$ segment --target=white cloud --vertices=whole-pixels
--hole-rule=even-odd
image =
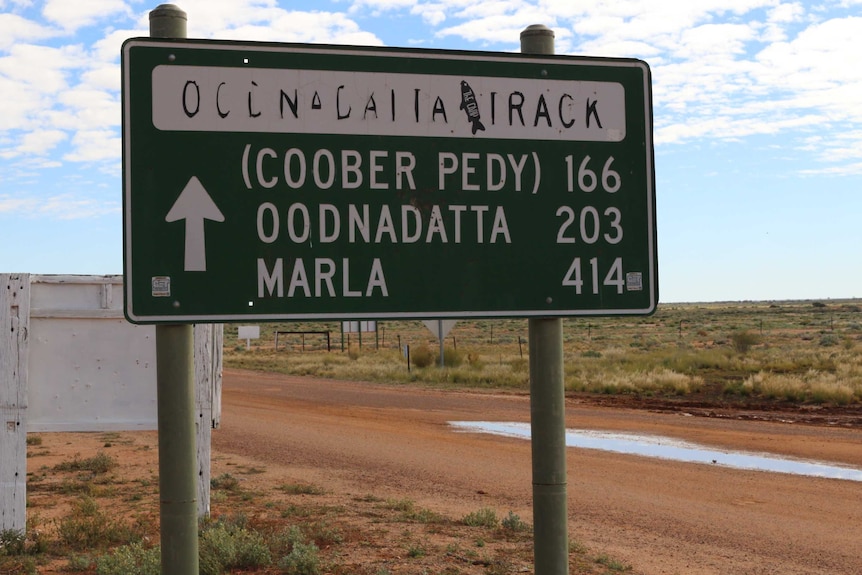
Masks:
[[[446,20],[446,14],[445,5],[440,3],[423,3],[414,5],[411,9],[411,14],[418,15],[423,19],[423,21],[432,26],[437,26]]]
[[[136,37],[145,37],[149,35],[149,30],[145,27],[140,28],[120,29],[108,32],[105,36],[95,41],[89,49],[94,59],[99,62],[110,63],[114,63],[119,61],[122,45],[125,40]],[[119,78],[119,71],[116,76]]]
[[[17,198],[12,198],[0,196],[0,214],[5,213],[19,213],[27,211],[31,211],[38,201],[34,198],[27,199]]]
[[[97,64],[81,75],[81,79],[82,83],[93,88],[117,92],[121,89],[121,83],[120,71],[118,66],[110,64]]]
[[[389,11],[393,11],[401,9],[411,9],[419,5],[415,0],[354,0],[349,9],[349,13],[356,13],[361,11],[366,8],[372,10],[373,14],[378,15],[383,12]]]
[[[107,160],[115,161],[120,159],[121,153],[121,139],[119,133],[111,130],[78,130],[72,140],[74,151],[64,156],[64,160],[78,162],[97,162]]]
[[[744,53],[746,43],[756,37],[756,33],[750,25],[728,24],[706,24],[682,31],[680,35],[678,47],[675,51],[674,56],[687,59],[726,57]]]
[[[769,10],[768,21],[774,23],[786,24],[800,21],[803,17],[805,13],[805,7],[800,3],[792,2],[794,3],[782,3]]]
[[[181,9],[187,13],[187,35],[191,38],[210,38],[220,32],[255,24],[262,25],[276,18],[285,11],[278,8],[275,0],[186,0],[181,3]],[[148,11],[142,17],[144,24],[148,26]]]
[[[69,194],[55,195],[48,198],[38,206],[37,211],[41,214],[55,217],[61,220],[82,219],[114,214],[119,214],[121,210],[120,202],[113,201],[105,201],[100,199],[82,198]]]
[[[757,60],[763,64],[766,70],[773,70],[773,77],[780,76],[784,77],[789,72],[806,71],[808,75],[804,85],[793,86],[801,89],[816,77],[818,84],[824,81],[831,82],[862,79],[862,68],[858,64],[862,41],[859,31],[862,26],[862,17],[850,17],[842,19],[834,19],[812,25],[804,30],[793,40],[772,44],[758,54]]]
[[[187,32],[188,38],[212,38],[257,41],[323,43],[369,45],[382,45],[382,41],[374,34],[364,30],[344,13],[319,11],[297,11],[281,9],[274,0],[188,0],[183,2],[181,7],[188,14]],[[118,54],[120,44],[127,36],[120,38],[116,35],[112,41],[116,43]],[[138,24],[147,25],[148,13],[141,16]]]
[[[19,154],[31,154],[40,156],[48,153],[58,144],[68,138],[67,134],[61,130],[39,129],[34,131],[27,133],[22,137],[20,145],[16,148]]]
[[[30,44],[17,44],[10,49],[9,55],[0,59],[0,76],[4,77],[23,86],[28,86],[41,93],[55,94],[63,90],[68,86],[68,73],[72,70],[83,68],[87,66],[87,55],[81,45],[69,45],[59,48]]]
[[[30,42],[51,37],[56,35],[57,31],[33,21],[11,13],[0,13],[0,50],[7,50],[14,45],[20,42]]]
[[[520,33],[530,24],[544,23],[554,29],[554,22],[547,23],[548,19],[536,10],[526,9],[512,14],[501,14],[491,15],[457,25],[446,27],[437,32],[437,37],[457,36],[471,42],[497,43],[519,45],[520,41]],[[569,35],[567,30],[562,28],[553,30],[557,41]]]
[[[46,197],[41,196],[17,197],[12,197],[8,195],[0,195],[0,214],[15,214],[26,218],[47,216],[54,219],[63,220],[88,219],[94,217],[120,213],[121,207],[118,202],[79,197],[72,194],[60,194]]]
[[[42,10],[43,17],[69,31],[73,31],[78,29],[115,16],[119,14],[132,14],[125,2],[119,0],[48,0]]]
[[[357,23],[341,14],[321,12],[281,12],[278,17],[264,24],[256,25],[250,24],[218,31],[213,34],[217,38],[265,41],[321,43],[367,45],[382,45],[382,41],[373,34],[362,30]]]

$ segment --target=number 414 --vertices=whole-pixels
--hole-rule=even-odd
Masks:
[[[581,258],[575,257],[566,274],[561,284],[566,287],[574,287],[576,295],[581,295],[584,287]],[[601,285],[609,287],[615,287],[617,294],[623,294],[624,283],[622,257],[617,257],[605,275]],[[588,260],[591,283],[592,294],[599,294],[600,287],[599,280],[600,276],[598,258],[594,257]]]

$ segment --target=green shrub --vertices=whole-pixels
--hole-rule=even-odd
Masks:
[[[823,347],[830,347],[835,346],[839,344],[840,340],[837,335],[829,334],[821,336],[819,341],[819,345]]]
[[[411,362],[416,367],[423,368],[428,367],[434,364],[435,360],[437,360],[437,355],[426,345],[421,345],[410,349]]]
[[[90,572],[94,567],[94,559],[90,556],[86,554],[80,555],[74,554],[69,557],[67,565],[65,569],[66,571],[79,572]]]
[[[751,386],[746,386],[743,380],[734,380],[729,382],[728,382],[723,386],[722,393],[725,395],[729,395],[750,396],[752,391]]]
[[[531,528],[528,524],[521,520],[519,516],[511,511],[508,514],[501,522],[502,527],[507,530],[515,532],[527,531]]]
[[[100,510],[94,500],[88,496],[84,496],[76,502],[71,513],[59,521],[57,527],[58,538],[63,544],[76,551],[89,551],[96,548],[105,548],[112,545],[133,543],[139,541],[141,537],[134,528],[127,525],[115,518],[110,517]]]
[[[413,558],[417,558],[425,556],[427,552],[424,547],[418,544],[411,544],[408,548],[408,557]]]
[[[735,350],[740,353],[747,353],[752,347],[760,342],[760,339],[758,335],[746,330],[743,330],[732,333],[730,337],[731,343],[734,349]]]
[[[305,543],[305,538],[300,528],[294,525],[287,529],[283,529],[270,537],[269,544],[272,556],[283,556],[289,553],[297,543]]]
[[[95,456],[81,460],[77,455],[70,461],[62,462],[56,465],[53,469],[56,471],[89,471],[93,473],[105,473],[115,468],[118,464],[117,460],[103,452],[99,452]]]
[[[201,575],[220,575],[230,569],[251,569],[263,567],[271,563],[271,556],[270,551],[263,537],[259,532],[235,525],[229,525],[222,523],[215,523],[205,527],[200,536],[199,545],[199,569]]]
[[[18,556],[25,554],[25,547],[26,537],[23,530],[7,529],[0,532],[0,556]]]
[[[211,487],[215,489],[219,489],[231,491],[238,489],[239,485],[239,480],[227,472],[222,474],[210,480]]]
[[[499,523],[495,510],[488,508],[482,508],[469,514],[462,518],[462,522],[466,525],[476,527],[481,527],[496,528]]]
[[[110,554],[96,559],[96,575],[160,575],[160,547],[146,548],[140,543],[133,543],[119,547]]]
[[[463,353],[454,348],[446,347],[445,346],[443,354],[444,360],[444,365],[447,367],[457,367],[463,364]]]
[[[283,570],[286,575],[319,575],[321,571],[318,547],[313,543],[294,542],[290,552],[279,561],[278,567]]]
[[[342,531],[338,527],[332,526],[327,520],[321,520],[308,524],[306,530],[309,539],[319,546],[325,547],[330,545],[342,543],[344,539]]]

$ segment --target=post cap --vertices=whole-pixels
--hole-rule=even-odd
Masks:
[[[161,4],[149,12],[149,19],[152,20],[160,18],[177,18],[187,20],[187,13],[177,6],[173,4]]]
[[[534,24],[530,25],[520,33],[520,37],[522,38],[534,36],[550,36],[552,39],[555,35],[553,30],[543,24]]]
[[[163,4],[158,6],[149,13],[150,37],[167,38],[183,38],[187,37],[187,13],[174,4]]]

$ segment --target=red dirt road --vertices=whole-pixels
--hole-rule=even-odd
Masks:
[[[240,455],[266,465],[267,469],[304,479],[332,491],[412,499],[424,507],[458,517],[482,507],[491,507],[504,515],[510,510],[531,522],[531,458],[529,441],[453,431],[447,422],[457,420],[530,421],[528,396],[426,390],[225,370],[222,427],[213,433],[213,453]],[[739,470],[572,448],[568,450],[569,535],[577,541],[631,565],[637,573],[679,575],[714,574],[849,575],[862,573],[862,482],[826,479]],[[847,464],[862,468],[862,429],[708,418],[591,406],[567,401],[567,427],[663,434],[720,448],[759,451]]]

